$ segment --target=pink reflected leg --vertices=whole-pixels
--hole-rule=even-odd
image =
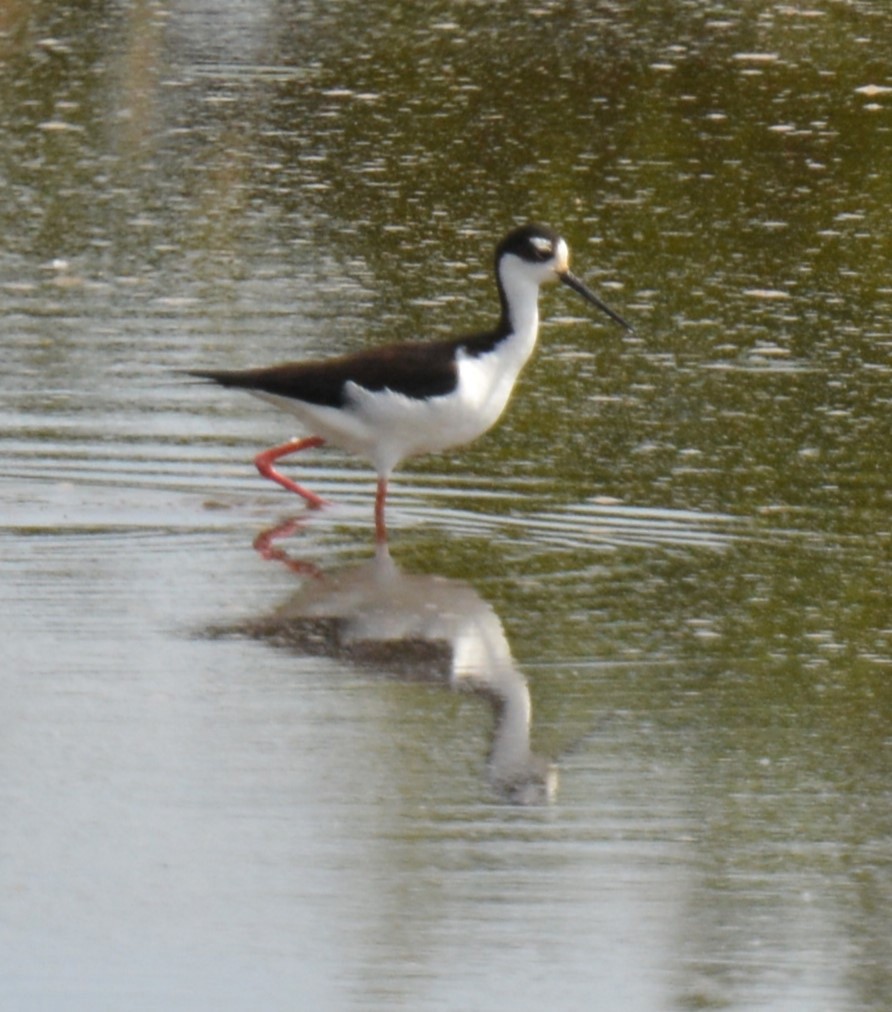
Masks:
[[[376,541],[379,545],[387,543],[387,533],[385,519],[385,506],[388,482],[386,478],[378,478],[377,489],[375,503],[375,519]]]
[[[294,518],[283,522],[258,534],[254,540],[253,547],[265,560],[281,562],[293,571],[301,575],[319,577],[323,575],[321,570],[313,563],[292,558],[285,550],[275,544],[276,540],[288,537],[300,528],[304,521]]]
[[[324,444],[324,438],[316,436],[312,436],[302,439],[294,439],[282,445],[266,450],[255,457],[254,462],[260,474],[302,497],[311,508],[318,508],[327,504],[324,499],[281,474],[273,465],[275,461],[282,457],[306,449],[318,447]]]

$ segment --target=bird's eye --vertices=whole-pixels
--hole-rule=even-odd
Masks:
[[[533,256],[536,260],[541,262],[547,260],[553,255],[554,251],[553,243],[547,238],[540,236],[534,236],[529,239],[532,250]]]

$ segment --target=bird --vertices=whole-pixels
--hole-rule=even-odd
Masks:
[[[378,544],[387,542],[385,506],[391,474],[405,459],[468,444],[490,429],[504,412],[521,371],[536,346],[539,324],[538,298],[541,285],[559,280],[629,332],[633,328],[602,300],[569,270],[569,244],[551,227],[530,222],[512,229],[496,246],[494,264],[500,311],[496,325],[484,332],[442,339],[400,341],[327,358],[285,363],[258,368],[187,370],[191,377],[251,393],[296,416],[310,434],[260,452],[253,460],[260,474],[304,499],[311,509],[327,505],[326,500],[281,473],[274,464],[283,457],[329,443],[370,463],[376,471],[375,534]]]

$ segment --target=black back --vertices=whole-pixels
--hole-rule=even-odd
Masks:
[[[351,382],[369,391],[389,390],[412,398],[425,399],[449,394],[455,389],[458,377],[456,354],[460,347],[469,355],[482,354],[497,343],[492,333],[469,338],[442,341],[397,343],[323,360],[289,363],[259,369],[190,372],[193,376],[211,380],[223,386],[276,395],[316,405],[340,408],[346,405],[348,398],[347,384]]]

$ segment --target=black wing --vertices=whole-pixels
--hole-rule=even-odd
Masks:
[[[369,391],[390,390],[409,397],[423,399],[445,395],[453,391],[457,382],[456,350],[466,344],[465,339],[431,342],[412,342],[389,345],[323,360],[289,363],[263,368],[240,370],[190,371],[189,375],[213,381],[223,386],[271,394],[322,406],[343,407],[347,399],[347,384],[351,382]]]

